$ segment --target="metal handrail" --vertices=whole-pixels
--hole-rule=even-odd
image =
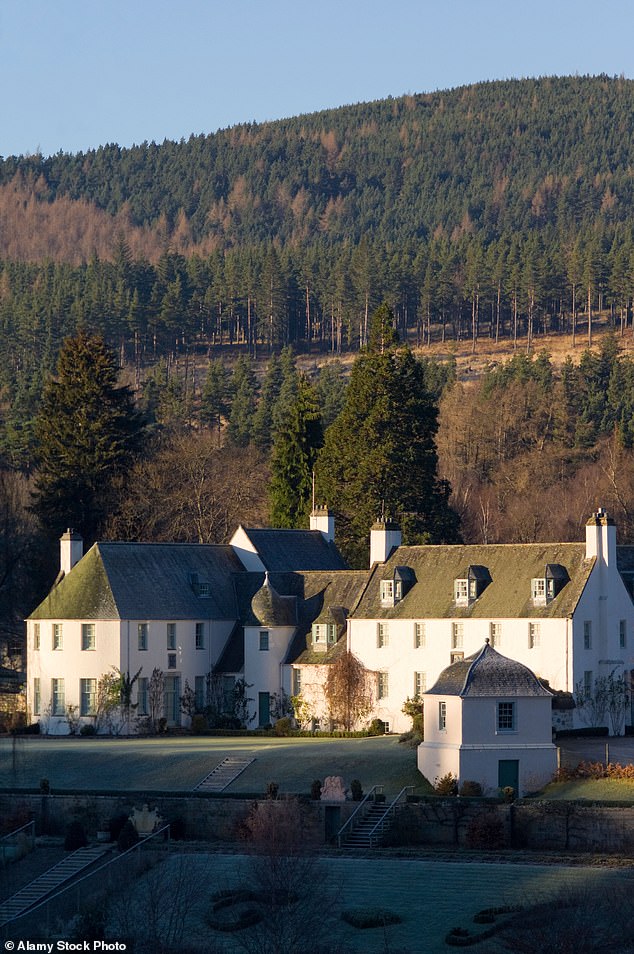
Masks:
[[[381,829],[381,834],[382,834],[388,817],[394,814],[396,806],[406,794],[414,789],[414,785],[408,785],[401,790],[386,809],[382,817],[371,830],[368,834],[370,844],[374,847],[377,829]]]
[[[46,896],[39,903],[6,921],[0,926],[3,931],[7,926],[23,917],[31,915],[40,908],[48,904],[70,890],[75,889],[84,881],[103,871],[111,865],[118,863],[133,852],[140,852],[141,846],[145,847],[150,840],[163,833],[167,833],[168,851],[171,845],[170,834],[170,823],[141,839],[134,845],[109,860],[93,871],[66,885],[59,890]]]
[[[355,810],[350,816],[339,831],[337,837],[337,841],[338,847],[341,847],[343,833],[345,832],[348,827],[354,828],[355,824],[354,820],[363,807],[370,800],[374,800],[374,796],[377,794],[383,794],[383,785],[375,785],[363,798]]]
[[[35,833],[35,820],[31,820],[31,821],[27,823],[19,828],[1,837],[0,838],[0,842],[1,842],[13,837],[28,828],[33,828],[33,836]]]

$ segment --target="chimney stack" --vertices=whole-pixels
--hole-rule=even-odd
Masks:
[[[335,538],[335,528],[334,515],[331,514],[327,507],[314,507],[310,516],[310,530],[319,530],[328,542],[333,542]]]
[[[69,528],[60,539],[60,569],[61,575],[66,575],[83,556],[83,539],[80,534]]]
[[[399,526],[394,522],[388,519],[382,519],[376,522],[371,529],[370,536],[370,567],[377,563],[384,563],[389,557],[392,551],[401,545],[402,539],[402,535]]]
[[[616,528],[614,519],[610,517],[603,508],[598,508],[588,521],[586,525],[586,559],[595,558],[609,566],[616,567]]]

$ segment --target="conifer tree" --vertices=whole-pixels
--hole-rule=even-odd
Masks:
[[[206,377],[201,396],[200,417],[201,423],[220,431],[222,418],[227,416],[230,404],[229,374],[221,359],[215,359],[209,363]]]
[[[369,350],[357,358],[353,367],[343,409],[326,433],[324,445],[318,459],[316,470],[318,493],[336,514],[337,542],[352,565],[364,565],[367,561],[368,537],[371,526],[382,513],[394,518],[402,525],[404,542],[454,542],[458,537],[458,518],[448,505],[449,486],[438,478],[435,439],[437,428],[437,408],[425,385],[424,370],[408,350],[385,346],[388,312],[379,308],[370,327],[369,340],[384,350]]]
[[[39,459],[34,506],[43,527],[55,536],[70,526],[82,533],[85,541],[93,542],[102,527],[115,500],[115,483],[129,462],[140,438],[141,422],[134,408],[131,393],[127,387],[117,387],[117,369],[115,357],[107,348],[102,338],[80,330],[76,336],[66,339],[59,355],[56,376],[45,388],[36,426]]]
[[[316,394],[309,381],[303,376],[299,376],[297,382],[297,395],[276,433],[271,456],[271,476],[270,493],[272,526],[284,528],[301,528],[306,526],[311,504],[312,492],[312,474],[315,461],[322,439],[320,420],[321,414]]]
[[[256,405],[256,381],[250,359],[241,355],[236,363],[232,380],[233,399],[230,414],[227,434],[229,439],[235,446],[246,447],[251,441],[253,430],[253,422]]]

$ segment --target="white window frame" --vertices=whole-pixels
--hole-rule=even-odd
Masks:
[[[195,622],[195,650],[205,650],[205,641],[204,622]]]
[[[513,733],[517,731],[517,713],[515,701],[503,700],[496,703],[496,732],[502,734]]]
[[[585,695],[592,695],[594,686],[593,670],[585,670],[583,676],[583,687]]]
[[[470,590],[468,578],[458,578],[454,580],[454,601],[457,606],[465,606],[469,605],[470,599]]]
[[[33,647],[34,651],[39,651],[41,643],[41,625],[39,622],[35,622],[33,628]]]
[[[63,623],[52,623],[52,647],[53,651],[63,651]]]
[[[35,677],[33,680],[33,715],[41,715],[41,681],[40,677]]]
[[[541,645],[541,628],[539,622],[529,622],[528,627],[528,648],[531,649],[539,648]]]
[[[166,646],[167,650],[176,650],[176,622],[168,622],[166,625]]]
[[[293,667],[292,672],[292,679],[293,695],[298,697],[301,693],[302,685],[302,673],[300,668]]]
[[[389,626],[387,622],[379,622],[377,625],[377,649],[385,648],[389,646]]]
[[[65,699],[65,683],[64,678],[51,678],[51,715],[56,716],[63,716],[66,714]]]
[[[269,651],[270,646],[269,631],[264,629],[259,631],[259,651],[266,652],[264,651]]]
[[[441,732],[445,732],[447,728],[447,706],[446,701],[442,700],[438,704],[438,730]]]
[[[592,650],[592,620],[583,620],[583,630],[584,650]]]
[[[381,587],[380,600],[383,605],[394,605],[395,599],[395,589],[394,580],[384,579],[381,582]]]
[[[149,714],[149,677],[139,677],[137,684],[137,715],[145,716]]]
[[[531,595],[533,602],[539,605],[545,605],[547,601],[547,582],[545,577],[531,579]]]
[[[500,645],[502,638],[502,624],[499,622],[490,622],[489,627],[489,642],[491,647],[495,648]]]
[[[94,678],[80,678],[80,716],[92,716],[96,714],[97,698],[97,680]]]
[[[379,671],[377,674],[377,700],[382,700],[389,697],[389,676],[387,672],[383,671]]]
[[[624,618],[619,621],[619,647],[624,650],[627,646],[627,622]]]
[[[464,624],[461,622],[452,622],[451,627],[451,649],[456,650],[462,650],[464,646]]]
[[[137,628],[138,650],[144,652],[148,650],[148,631],[149,627],[147,622],[139,622]]]
[[[422,621],[414,623],[414,649],[425,648],[426,644],[426,624]]]
[[[426,690],[426,672],[420,671],[416,671],[414,674],[414,698],[420,699]]]
[[[96,651],[96,644],[95,623],[81,623],[81,647],[82,651]]]
[[[194,692],[195,706],[196,710],[201,711],[204,709],[205,703],[206,676],[197,675],[194,679]]]

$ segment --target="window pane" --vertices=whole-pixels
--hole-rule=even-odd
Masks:
[[[81,625],[82,643],[82,650],[95,650],[95,625],[92,623],[86,623]]]

